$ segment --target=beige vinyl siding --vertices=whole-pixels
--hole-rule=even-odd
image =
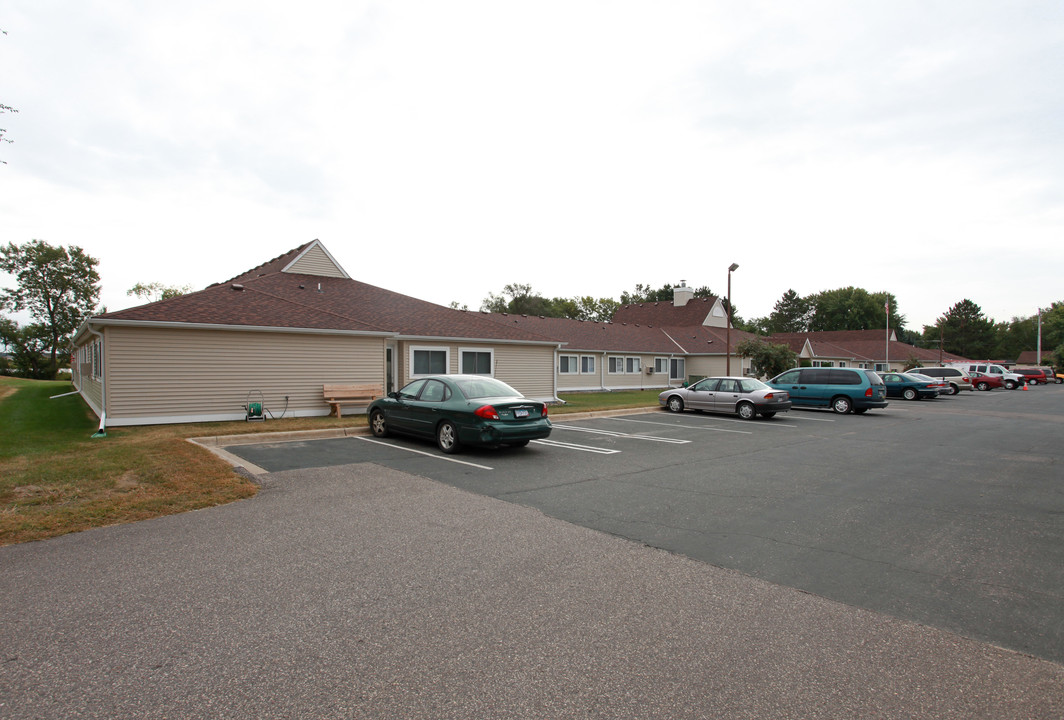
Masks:
[[[439,342],[416,340],[400,342],[397,350],[399,366],[399,388],[409,382],[413,375],[412,362],[412,348],[448,351],[448,373],[455,374],[461,372],[461,350],[489,351],[493,353],[493,376],[510,385],[529,398],[538,399],[552,399],[554,395],[554,347],[529,345],[496,345],[488,343],[462,342]]]
[[[344,274],[329,257],[321,246],[315,245],[289,267],[286,272],[329,277],[344,277]]]
[[[192,421],[196,419],[242,419],[249,391],[261,391],[266,409],[278,417],[285,408],[285,396],[289,397],[287,415],[326,415],[329,410],[322,397],[323,383],[384,383],[384,338],[220,330],[197,330],[108,327],[106,338],[107,363],[108,423],[113,425]]]
[[[601,359],[603,366],[603,383],[607,389],[636,389],[664,387],[668,386],[668,374],[647,374],[647,368],[653,369],[655,359],[661,355],[649,355],[634,353],[608,352]],[[609,361],[610,357],[622,358],[623,364],[627,366],[627,358],[640,358],[640,367],[638,373],[609,373]]]
[[[564,350],[557,355],[566,355],[576,358],[576,368],[582,368],[582,358],[587,357],[593,357],[595,362],[595,371],[591,373],[561,373],[559,363],[555,361],[555,369],[557,376],[558,390],[562,392],[569,391],[584,391],[601,390],[603,386],[604,360],[606,356],[599,351],[589,352],[583,352]]]
[[[534,346],[504,345],[495,347],[496,377],[510,385],[529,398],[540,399],[552,399],[554,395],[554,376],[553,369],[555,348],[551,346]]]
[[[694,376],[700,377],[721,376],[726,375],[726,355],[714,355],[712,356],[688,356],[686,363],[686,371],[689,377]],[[742,375],[749,366],[749,360],[733,355],[731,359],[731,375]]]

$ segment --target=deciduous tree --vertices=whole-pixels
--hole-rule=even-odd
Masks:
[[[786,344],[775,344],[759,339],[750,339],[740,342],[736,347],[736,352],[742,357],[751,359],[751,364],[755,373],[761,376],[773,377],[790,368],[797,366],[798,356]]]
[[[32,240],[24,245],[8,244],[0,249],[0,269],[15,276],[19,287],[0,291],[0,306],[16,311],[27,310],[35,322],[48,327],[51,363],[54,367],[57,351],[69,341],[69,337],[96,307],[100,295],[99,276],[96,267],[99,261],[86,254],[79,246],[55,247],[39,240]]]
[[[157,282],[149,283],[138,283],[132,288],[127,291],[127,296],[134,296],[148,300],[151,302],[168,299],[186,294],[190,292],[192,288],[188,285],[182,286],[167,286]]]

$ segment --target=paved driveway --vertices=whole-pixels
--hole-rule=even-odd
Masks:
[[[246,502],[135,524],[101,529],[0,550],[0,717],[7,718],[778,718],[1059,718],[1064,716],[1064,668],[1056,664],[825,599],[545,516],[539,511],[373,464],[278,472],[265,476],[262,493]]]
[[[793,411],[769,421],[745,422],[723,416],[658,412],[623,417],[574,420],[557,414],[551,439],[521,450],[469,451],[455,458],[443,458],[431,444],[396,438],[383,443],[369,438],[232,448],[253,462],[274,469],[361,461],[379,463],[489,496],[536,508],[551,516],[843,602],[927,624],[1064,663],[1064,447],[1064,385],[1012,392],[972,393],[931,401],[893,401],[888,409],[859,416],[838,416],[828,412]]]

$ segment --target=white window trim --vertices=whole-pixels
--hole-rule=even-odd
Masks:
[[[494,348],[476,347],[460,347],[458,351],[459,362],[458,363],[458,372],[463,373],[463,356],[467,353],[488,353],[490,356],[490,362],[491,370],[488,374],[480,373],[476,373],[488,377],[494,377],[495,359],[494,352]]]
[[[606,368],[607,374],[614,375],[621,375],[625,374],[625,357],[621,356],[611,355],[607,357],[607,363]],[[617,370],[613,370],[610,368],[611,364],[618,368]]]
[[[670,359],[667,357],[654,357],[654,374],[668,374],[670,367]]]
[[[579,369],[580,374],[597,374],[596,361],[596,356],[592,355],[581,355]],[[590,369],[585,370],[585,361],[589,361],[590,365]]]
[[[580,373],[579,355],[560,354],[559,357],[558,370],[559,374],[571,375]],[[570,370],[562,370],[561,366],[563,358],[568,358]]]
[[[450,347],[446,346],[410,346],[408,359],[409,361],[409,380],[435,375],[437,373],[417,374],[415,371],[415,353],[419,351],[440,352],[445,352],[445,370],[444,374],[450,374],[451,363],[450,356]]]
[[[643,370],[642,358],[638,356],[627,356],[625,359],[625,374],[641,374]],[[635,368],[629,371],[629,366],[634,364]]]

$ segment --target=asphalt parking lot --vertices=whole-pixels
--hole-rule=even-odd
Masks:
[[[654,413],[562,422],[551,443],[443,459],[430,444],[362,438],[230,448],[271,466],[257,496],[247,501],[0,549],[0,718],[456,718],[990,718],[1000,720],[1064,717],[1064,665],[1052,659],[1062,627],[1049,599],[1059,599],[1061,498],[1053,474],[1063,392],[1051,390],[898,407],[857,418],[798,412],[759,426],[703,416]],[[1007,628],[1019,644],[1050,649],[1020,652],[975,638]],[[851,593],[870,606],[885,592],[889,615],[831,599],[828,592]],[[965,427],[974,439],[956,452],[944,429]],[[931,608],[944,618],[937,626],[907,619]],[[979,612],[995,612],[994,621],[980,624]]]
[[[371,462],[541,511],[546,515],[802,591],[1064,663],[1064,486],[1062,482],[1064,386],[1042,386],[1025,391],[973,393],[927,401],[893,400],[888,408],[858,417],[818,411],[795,411],[753,423],[711,414],[656,412],[574,420],[555,414],[552,437],[523,449],[469,450],[457,456],[442,456],[432,444],[409,439],[363,437],[236,447],[229,450],[270,472]]]

